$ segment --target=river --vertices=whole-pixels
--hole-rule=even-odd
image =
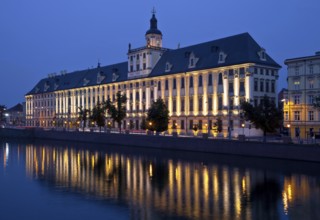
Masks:
[[[46,141],[26,142],[10,140],[1,140],[0,145],[0,207],[1,219],[69,219],[153,219],[242,219],[246,220],[267,219],[320,219],[320,164],[285,160],[277,160],[175,151],[166,151],[101,145]]]

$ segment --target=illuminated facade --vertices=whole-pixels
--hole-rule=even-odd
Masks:
[[[78,107],[92,109],[97,103],[109,99],[114,100],[116,92],[120,91],[127,96],[127,115],[122,126],[126,129],[130,128],[139,129],[143,117],[153,101],[160,97],[164,100],[170,111],[169,133],[174,125],[178,134],[192,133],[193,126],[197,124],[201,133],[206,133],[214,124],[218,118],[222,120],[223,134],[226,136],[230,130],[233,136],[243,133],[257,134],[255,129],[241,128],[240,111],[239,105],[242,100],[251,100],[256,106],[266,93],[277,104],[277,98],[276,94],[279,65],[266,53],[265,49],[258,45],[248,33],[241,34],[191,46],[175,49],[167,49],[162,47],[162,33],[157,26],[157,20],[154,13],[150,21],[150,29],[145,33],[146,46],[133,49],[129,43],[128,52],[128,61],[103,67],[98,64],[97,68],[58,75],[51,75],[47,78],[41,80],[26,96],[26,120],[28,126],[54,127],[59,126],[75,126],[78,114]]]
[[[316,96],[319,96],[320,86],[320,80],[319,76],[320,72],[320,52],[318,52],[312,56],[289,59],[285,60],[285,64],[287,65],[288,73],[288,90],[284,102],[284,124],[289,130],[291,137],[310,138],[314,135],[319,135],[320,129],[320,112],[313,107],[314,100]]]

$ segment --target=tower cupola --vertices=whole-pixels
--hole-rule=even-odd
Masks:
[[[156,12],[154,8],[152,12],[152,17],[150,20],[150,28],[146,33],[145,35],[146,39],[147,47],[162,47],[162,34],[160,30],[158,29],[157,24],[157,20],[155,14]]]

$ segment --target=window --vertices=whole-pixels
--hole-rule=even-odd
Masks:
[[[208,86],[212,86],[212,74],[209,74],[208,77]]]
[[[212,111],[212,97],[209,97],[208,100],[208,111]]]
[[[130,72],[133,72],[133,65],[130,65]]]
[[[199,83],[199,87],[202,87],[202,75],[199,75],[199,79],[198,77]]]
[[[143,53],[143,59],[147,58],[146,57],[146,53]]]
[[[265,90],[266,88],[266,92],[269,92],[269,81],[267,79],[266,83],[265,88],[266,86]]]
[[[184,96],[181,100],[181,112],[184,112],[185,110],[185,103]]]
[[[275,81],[271,81],[271,92],[274,93],[275,93]]]
[[[181,78],[181,88],[184,88],[185,82],[184,78]]]
[[[219,96],[218,101],[218,110],[222,110],[223,106],[223,101],[222,96]]]
[[[294,120],[296,121],[300,121],[300,111],[294,111]]]
[[[139,83],[137,81],[136,86],[137,89],[139,87]]]
[[[168,80],[166,78],[165,83],[165,90],[168,90]]]
[[[227,72],[230,72],[228,74],[229,76],[233,76],[234,75],[234,71],[235,70],[231,69]]]
[[[229,88],[229,93],[233,94],[234,91],[233,82],[229,82],[229,86],[228,90]]]
[[[284,119],[285,121],[289,121],[289,116],[288,111],[285,111],[284,114]]]
[[[146,94],[145,91],[143,91],[142,96],[143,100],[144,99],[146,98]]]
[[[256,78],[254,81],[254,91],[258,91],[258,80]]]
[[[133,59],[133,56],[130,56],[130,60],[132,63]]]
[[[241,81],[240,84],[240,92],[244,92],[245,90],[244,85],[244,81]]]
[[[294,98],[294,104],[300,104],[300,96],[299,95],[295,95]]]
[[[202,127],[202,120],[199,120],[198,125],[198,127],[201,131]]]
[[[202,97],[199,97],[198,103],[199,103],[198,109],[200,110],[198,111],[202,111],[203,109],[203,101]]]
[[[135,96],[136,100],[139,100],[139,92],[136,92],[136,98]]]
[[[300,88],[300,81],[296,80],[295,80],[293,84],[294,84],[294,88],[295,90],[299,90]]]
[[[146,63],[143,63],[143,68],[145,71],[146,67]]]
[[[309,95],[308,98],[308,104],[313,104],[314,102],[314,95]]]
[[[173,82],[173,89],[176,89],[176,79],[174,77]]]
[[[184,120],[181,120],[180,123],[180,127],[181,129],[185,129],[184,122]]]
[[[299,67],[295,67],[295,75],[299,75]]]
[[[313,65],[310,65],[309,68],[309,73],[312,74],[313,74],[314,70],[313,72]]]
[[[309,80],[309,89],[313,89],[314,87],[314,80]]]
[[[177,100],[173,99],[173,104],[172,102],[173,106],[172,104],[172,110],[174,114],[176,111],[176,101]]]
[[[137,60],[139,60],[139,54],[136,55]]]
[[[194,77],[190,76],[190,86],[188,87],[193,88],[193,78]]]
[[[192,57],[190,60],[190,65],[189,66],[193,67],[194,65],[194,59]]]
[[[254,74],[258,74],[258,68],[254,68]]]
[[[161,82],[159,80],[158,85],[158,91],[161,91]]]
[[[262,80],[260,80],[260,92],[263,92],[264,90],[264,81]]]
[[[193,120],[190,120],[189,123],[189,129],[193,129]]]
[[[309,121],[314,121],[314,111],[309,111],[308,114]]]
[[[218,84],[221,85],[223,84],[222,75],[222,73],[219,73],[218,80]]]
[[[136,66],[136,71],[139,71],[140,69],[140,65],[138,63]]]
[[[191,111],[192,113],[193,109],[193,97],[190,97],[189,100],[189,111]]]
[[[242,68],[240,68],[239,72],[241,77],[242,76],[243,76],[245,72],[245,70],[242,66]]]

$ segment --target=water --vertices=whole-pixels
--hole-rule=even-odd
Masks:
[[[320,164],[275,160],[183,152],[152,150],[136,148],[113,147],[100,145],[54,142],[20,143],[2,141],[0,147],[0,219],[8,220],[23,219],[127,219],[267,219],[320,219],[320,175],[319,170]]]

